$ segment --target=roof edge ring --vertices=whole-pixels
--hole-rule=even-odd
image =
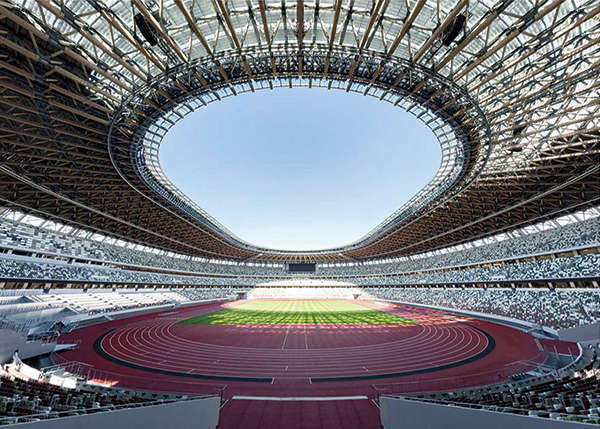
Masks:
[[[223,55],[203,59],[173,68],[137,87],[121,105],[111,120],[108,137],[108,149],[111,160],[119,174],[138,192],[158,205],[231,246],[262,254],[317,256],[321,254],[337,253],[359,248],[385,235],[390,229],[417,219],[465,190],[480,174],[488,160],[493,143],[489,122],[483,111],[464,89],[432,70],[402,59],[388,59],[374,52],[359,54],[350,50],[317,50],[303,53],[301,62],[299,51],[259,51],[255,49],[242,54]],[[442,149],[441,166],[432,181],[405,204],[359,240],[341,247],[316,251],[286,251],[256,246],[237,237],[181,192],[164,174],[158,162],[158,149],[163,137],[174,124],[188,114],[215,101],[240,93],[286,86],[322,87],[363,93],[400,107],[424,122],[437,137]]]

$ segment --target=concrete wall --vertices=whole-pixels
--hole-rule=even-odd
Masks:
[[[562,329],[558,331],[558,335],[561,340],[565,341],[580,342],[584,343],[593,342],[600,343],[600,322],[589,324],[567,329]]]
[[[545,418],[524,416],[498,412],[486,411],[432,403],[428,403],[382,396],[380,402],[381,423],[384,429],[492,429],[582,429],[595,427],[587,424],[561,421]]]
[[[220,398],[216,397],[185,401],[175,403],[99,413],[81,416],[59,418],[43,421],[11,425],[10,427],[28,429],[136,429],[215,429],[217,425],[220,406]]]
[[[0,364],[11,362],[15,350],[19,350],[19,356],[23,359],[43,354],[50,353],[55,347],[56,343],[44,343],[41,341],[27,342],[27,331],[17,332],[6,330],[0,330]]]

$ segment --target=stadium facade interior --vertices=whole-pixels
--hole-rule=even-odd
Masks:
[[[206,428],[481,428],[557,428],[598,427],[600,415],[600,2],[589,0],[3,0],[0,6],[0,424],[44,429],[89,427]],[[187,114],[230,96],[282,87],[316,87],[361,93],[402,108],[426,124],[440,142],[441,166],[429,184],[360,240],[334,248],[311,251],[286,251],[258,246],[240,239],[180,191],[163,173],[157,156],[164,135]]]

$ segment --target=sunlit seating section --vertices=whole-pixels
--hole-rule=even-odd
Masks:
[[[364,298],[369,295],[367,292],[358,288],[330,287],[262,287],[258,287],[251,290],[248,295],[252,298],[276,298],[295,298],[299,299],[306,298],[315,298],[326,299],[330,298],[341,299],[351,299],[356,295]]]
[[[120,311],[142,309],[153,307],[180,305],[194,301],[202,301],[216,299],[224,299],[236,295],[231,288],[195,288],[193,289],[172,291],[168,290],[140,291],[130,291],[126,289],[115,292],[88,292],[81,290],[67,290],[63,292],[57,290],[52,293],[40,294],[30,290],[21,290],[19,295],[12,295],[12,291],[0,291],[0,317],[5,318],[9,316],[13,319],[17,318],[24,319],[28,316],[38,319],[43,318],[47,319],[53,317],[58,320],[77,314],[89,315],[102,314]]]
[[[122,296],[127,297],[133,304],[153,306],[154,305],[163,305],[166,301],[171,302],[184,302],[188,300],[179,294],[175,292],[162,292],[160,293],[123,293]]]
[[[544,288],[528,289],[514,289],[472,288],[465,289],[443,288],[369,288],[370,293],[380,298],[405,302],[466,310],[513,318],[555,328],[565,328],[597,322],[600,318],[600,289],[549,290]]]
[[[150,306],[163,305],[172,303],[180,300],[175,298],[179,294],[166,292],[165,294],[159,293],[151,294],[107,292],[109,293],[74,293],[39,295],[35,298],[50,302],[58,302],[80,313],[96,314]]]
[[[157,401],[152,398],[143,398],[129,391],[125,392],[116,390],[105,392],[84,392],[55,386],[41,381],[18,379],[4,370],[0,370],[0,425],[13,424],[18,417],[20,422],[41,420],[47,418],[55,418],[61,416],[75,416],[105,411],[126,405],[136,406],[135,404],[147,403]],[[26,420],[21,418],[25,416],[32,416]]]
[[[235,295],[236,291],[246,291],[250,288],[186,288],[176,292],[181,296],[190,301],[199,301],[215,299],[222,299],[230,297]]]

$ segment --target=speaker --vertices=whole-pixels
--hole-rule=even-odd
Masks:
[[[466,20],[466,16],[462,14],[458,14],[454,19],[450,25],[446,28],[442,34],[442,42],[445,46],[449,46],[456,38],[463,27]]]
[[[145,17],[141,13],[137,13],[134,17],[135,24],[137,28],[142,34],[145,39],[151,46],[155,46],[158,42],[154,29]]]
[[[527,125],[519,125],[513,129],[513,135],[519,135],[525,130],[526,126]]]

